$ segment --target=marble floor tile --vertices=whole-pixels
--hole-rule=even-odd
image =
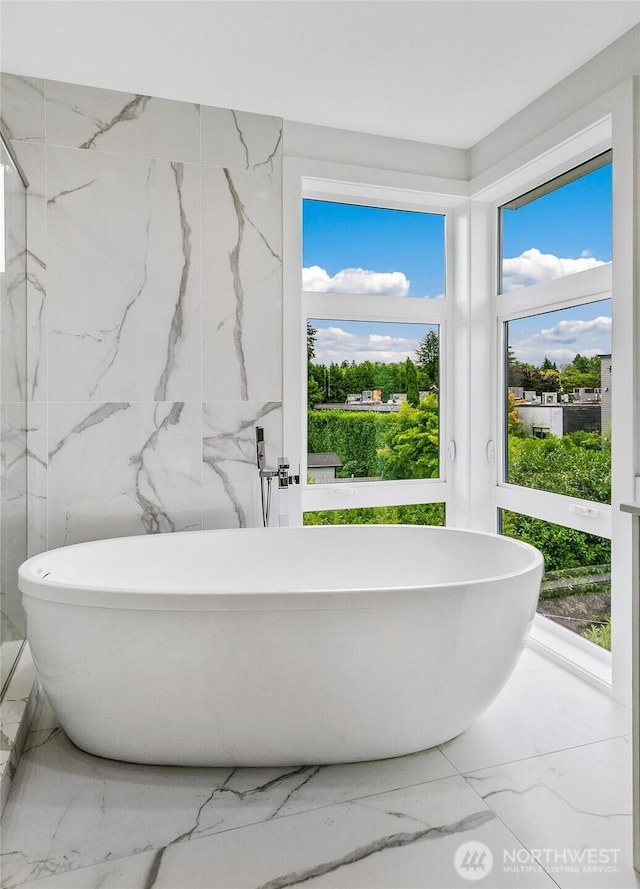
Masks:
[[[628,737],[621,737],[467,774],[467,781],[535,856],[558,884],[569,889],[632,889],[640,886],[640,876],[631,866],[632,851],[631,742]],[[520,879],[519,871],[514,871],[514,882]]]
[[[483,843],[494,856],[502,847],[526,851],[495,815],[480,800],[459,775],[415,787],[369,797],[366,802],[349,802],[217,834],[189,842],[174,842],[161,849],[122,859],[105,861],[89,867],[23,884],[23,889],[181,889],[279,889],[300,884],[341,889],[387,887],[391,889],[445,889],[468,886],[470,880],[456,871],[454,861],[460,847],[467,842]],[[539,867],[522,876],[517,887],[555,887],[555,883]],[[514,889],[510,875],[496,870],[495,865],[489,873],[491,889]]]
[[[179,844],[168,847],[159,859],[153,889],[172,889],[182,882],[193,889],[274,889],[301,884],[346,889],[357,887],[364,889],[411,887],[442,889],[468,885],[468,880],[457,873],[454,867],[454,856],[459,846],[470,840],[497,847],[506,844],[520,846],[503,824],[488,811],[459,775],[413,788],[370,797],[366,802],[351,802],[269,822],[199,840],[188,846]],[[521,886],[553,886],[553,882],[541,871],[527,875]],[[492,879],[491,887],[510,886],[510,880],[502,880],[498,874],[498,880]],[[410,806],[406,815],[402,806]]]
[[[20,884],[20,889],[139,889],[147,886],[147,878],[153,871],[158,855],[156,849],[147,852],[117,860],[111,860],[94,865],[64,872],[40,879]],[[179,889],[187,889],[184,885]]]
[[[460,774],[438,749],[390,760],[320,767],[253,769],[208,769],[141,766],[102,759],[79,751],[64,737],[46,700],[41,700],[2,822],[3,882],[5,889],[272,889],[296,885],[372,889],[445,889],[470,885],[478,867],[483,871],[479,886],[509,889],[531,886],[570,889],[640,889],[640,881],[631,869],[630,742],[626,736],[616,736],[624,717],[607,699],[534,652],[526,652],[500,699],[518,700],[512,690],[530,686],[551,699],[550,710],[537,709],[537,721],[515,722],[521,747],[497,742],[508,715],[504,713],[478,741],[477,760],[510,754],[510,761]],[[603,730],[612,737],[535,756],[530,750],[567,736],[570,718],[577,722],[575,737]],[[582,713],[572,701],[578,694],[591,711]],[[468,851],[485,853],[479,862]],[[554,736],[553,722],[565,726]]]
[[[155,848],[208,835],[421,782],[433,781],[456,772],[437,749],[386,761],[318,767],[254,769],[176,768],[133,765],[94,757],[75,748],[61,731],[47,702],[42,703],[27,741],[3,825],[3,872],[6,887],[96,864],[108,858],[120,859]]]
[[[553,664],[537,652],[525,649],[516,670],[492,706],[467,731],[439,748],[459,771],[466,772],[627,734],[631,731],[631,714],[628,709],[574,675]]]

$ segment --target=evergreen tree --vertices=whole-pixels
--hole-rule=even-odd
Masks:
[[[315,346],[317,334],[317,329],[313,328],[307,319],[307,357],[310,362],[315,356]]]
[[[407,402],[414,407],[417,407],[420,399],[419,394],[417,372],[416,367],[408,356],[405,363],[405,365],[407,396]]]
[[[421,342],[416,352],[418,366],[422,372],[425,388],[429,388],[433,386],[438,386],[439,376],[439,338],[436,332],[432,331],[428,332]]]

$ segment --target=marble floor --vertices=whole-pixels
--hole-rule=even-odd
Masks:
[[[489,887],[569,887],[577,889],[638,889],[640,877],[632,868],[630,711],[528,648],[511,679],[490,710],[469,730],[443,747],[391,760],[320,767],[253,769],[152,767],[113,762],[82,753],[65,738],[45,700],[39,705],[2,822],[2,886],[41,889],[279,889],[295,885],[372,889],[442,889],[474,885]]]

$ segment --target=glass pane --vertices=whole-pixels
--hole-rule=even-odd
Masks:
[[[357,205],[305,199],[302,207],[303,231],[303,290],[336,293],[365,294],[396,297],[442,298],[445,290],[445,216],[428,213],[367,207]]]
[[[545,556],[545,569],[538,606],[539,613],[607,649],[611,648],[611,613],[610,608],[611,586],[611,540],[505,510],[500,513],[502,533],[536,546]]]
[[[611,503],[611,300],[604,300],[578,307],[514,320],[506,323],[507,361],[506,383],[507,387],[507,462],[504,479],[510,483],[598,502]]]
[[[566,183],[567,181],[537,198],[533,192],[530,200],[526,196],[503,207],[500,214],[502,247],[501,264],[502,275],[501,292],[507,292],[595,267],[611,261],[612,233],[611,162]]]
[[[343,509],[308,512],[303,513],[303,525],[356,524],[406,524],[440,526],[445,526],[445,503],[429,503],[408,505]]]
[[[27,556],[27,463],[29,454],[27,440],[27,292],[26,189],[4,144],[0,140],[0,175],[4,175],[4,201],[0,211],[5,217],[5,271],[0,276],[0,355],[1,363],[0,436],[2,447],[0,490],[0,693],[9,675],[26,634],[26,618],[18,585],[18,567]]]
[[[308,443],[307,482],[313,484],[338,483],[342,480],[379,481],[383,479],[423,479],[439,477],[439,327],[434,325],[343,321],[308,319]]]

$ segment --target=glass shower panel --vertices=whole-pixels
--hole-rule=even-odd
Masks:
[[[27,417],[26,390],[27,368],[26,330],[27,278],[26,219],[26,184],[13,158],[3,133],[0,145],[0,172],[4,180],[3,216],[4,220],[4,266],[0,275],[0,389],[1,393],[0,412],[1,458],[0,497],[0,651],[2,689],[10,675],[26,634],[26,622],[17,585],[17,568],[27,555]]]

